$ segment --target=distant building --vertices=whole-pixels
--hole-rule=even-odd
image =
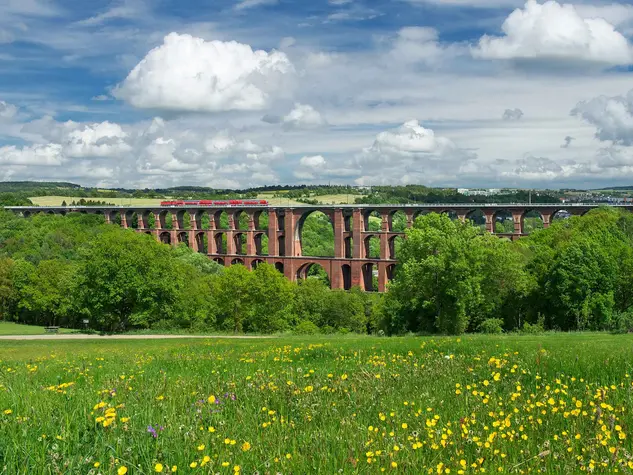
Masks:
[[[504,190],[495,188],[489,189],[479,189],[457,188],[457,192],[466,196],[489,196],[496,195],[509,192]]]

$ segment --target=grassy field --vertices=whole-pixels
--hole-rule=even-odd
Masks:
[[[246,474],[425,473],[631,473],[633,468],[632,367],[633,337],[596,334],[528,337],[395,338],[321,337],[249,341],[209,340],[189,341],[3,342],[0,346],[0,474],[101,473],[151,474],[156,472]]]
[[[16,323],[10,322],[6,322],[0,321],[0,336],[5,335],[34,335],[45,334],[44,327],[37,326],[31,325],[21,325]],[[63,329],[63,328],[59,330],[59,333],[70,333],[75,332],[75,330]]]
[[[158,206],[163,199],[126,198],[107,198],[85,198],[88,200],[104,201],[119,206]],[[64,200],[68,205],[73,201],[78,201],[82,198],[63,196],[42,196],[38,197],[33,197],[29,198],[33,203],[34,205],[41,206],[60,206]]]

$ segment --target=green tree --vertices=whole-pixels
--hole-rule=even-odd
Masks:
[[[11,314],[17,298],[17,293],[13,281],[14,260],[8,258],[0,258],[0,320],[7,320]]]

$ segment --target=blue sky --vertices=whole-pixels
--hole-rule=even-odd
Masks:
[[[223,187],[242,187],[281,183],[420,184],[439,186],[597,187],[633,183],[633,95],[632,64],[633,7],[630,3],[491,0],[403,0],[385,1],[329,0],[294,2],[284,0],[148,1],[5,0],[0,6],[0,180],[68,180],[87,185],[156,187],[190,184]]]

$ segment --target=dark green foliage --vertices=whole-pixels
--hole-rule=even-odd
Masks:
[[[490,334],[501,334],[503,331],[503,320],[496,318],[490,318],[483,321],[479,324],[478,329],[481,333]]]
[[[633,272],[633,216],[628,212],[606,208],[592,211],[585,216],[555,221],[548,229],[537,230],[530,236],[514,242],[492,236],[471,225],[452,221],[446,216],[430,214],[417,220],[400,252],[400,267],[382,308],[385,329],[393,334],[409,331],[455,333],[466,331],[488,331],[491,319],[500,319],[507,330],[540,331],[549,329],[566,330],[601,330],[627,327],[627,315],[633,308],[633,286],[629,283]]]

